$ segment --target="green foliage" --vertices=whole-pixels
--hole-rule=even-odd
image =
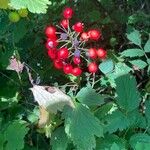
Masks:
[[[112,60],[110,59],[111,60],[106,60],[102,62],[99,66],[99,68],[101,71],[102,72],[105,74],[112,72],[114,68],[114,64]]]
[[[65,123],[65,131],[68,136],[73,140],[73,143],[77,146],[77,150],[78,149],[86,150],[87,148],[90,150],[91,150],[96,147],[96,145],[95,136],[99,137],[103,137],[103,127],[100,123],[98,119],[94,117],[94,116],[87,108],[83,106],[78,104],[75,109],[68,108],[64,111]]]
[[[127,38],[133,43],[136,45],[141,46],[141,36],[139,32],[140,31],[133,29],[135,30],[129,30],[127,34]]]
[[[7,150],[16,150],[16,149],[18,150],[23,149],[24,145],[24,138],[27,133],[29,129],[28,129],[26,124],[24,123],[26,122],[21,122],[18,120],[19,121],[15,120],[17,121],[12,122],[6,129],[4,133],[3,138],[4,138],[6,143],[5,148]]]
[[[54,131],[52,135],[51,140],[52,149],[55,150],[66,150],[68,145],[69,140],[65,132],[63,127],[59,127],[61,128],[57,128],[56,131]]]
[[[139,106],[140,98],[139,92],[137,90],[136,86],[136,82],[135,78],[129,75],[124,75],[126,76],[121,76],[116,79],[116,92],[117,96],[116,101],[118,105],[126,111],[129,112],[127,111],[131,111],[133,110]]]
[[[48,7],[47,5],[51,4],[50,3],[50,1],[48,0],[33,0],[35,1],[27,0],[22,1],[14,0],[10,0],[10,4],[9,5],[15,9],[18,9],[16,10],[23,8],[28,8],[29,11],[33,13],[46,13],[46,11]]]
[[[140,49],[126,49],[128,50],[124,50],[121,54],[122,56],[129,57],[137,57],[144,56],[144,52]]]
[[[88,105],[89,106],[95,106],[100,105],[104,103],[104,97],[99,94],[98,95],[94,89],[93,90],[91,86],[89,86],[82,88],[77,94],[77,96],[76,96],[78,100],[79,101],[84,104]]]

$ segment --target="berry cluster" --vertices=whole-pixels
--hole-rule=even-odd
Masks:
[[[102,48],[100,48],[96,49],[95,47],[89,48],[85,48],[85,44],[91,41],[98,41],[101,37],[101,33],[99,30],[95,29],[90,30],[86,32],[84,30],[84,24],[81,22],[76,22],[70,29],[70,20],[72,17],[74,13],[72,9],[68,7],[63,10],[63,18],[60,22],[60,25],[56,25],[56,27],[52,26],[47,26],[45,30],[45,32],[47,39],[46,43],[46,47],[48,50],[48,55],[51,59],[53,62],[55,68],[58,69],[62,69],[65,74],[71,74],[75,76],[79,76],[83,73],[82,72],[87,70],[87,68],[90,73],[96,73],[98,70],[98,63],[102,60],[106,58],[107,54],[106,50]],[[57,26],[57,30],[56,32],[56,28]]]

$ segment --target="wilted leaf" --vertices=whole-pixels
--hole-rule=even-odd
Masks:
[[[70,97],[57,88],[55,87],[42,86],[34,85],[32,89],[31,87],[31,90],[33,93],[35,101],[37,101],[39,105],[46,109],[48,112],[55,113],[58,111],[56,110],[62,111],[62,110],[65,105],[70,105],[68,106],[74,107],[74,105]]]

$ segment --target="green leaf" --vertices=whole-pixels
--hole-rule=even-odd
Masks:
[[[28,8],[29,11],[33,13],[46,13],[47,9],[49,4],[51,4],[49,0],[25,0],[21,1],[15,0],[10,0],[10,6],[18,10],[22,8]]]
[[[150,142],[149,144],[145,143],[140,143],[138,142],[135,147],[135,150],[149,150],[150,146]]]
[[[100,105],[104,103],[104,97],[99,94],[96,93],[94,89],[93,90],[91,86],[89,86],[82,88],[77,94],[77,96],[76,96],[78,100],[82,103],[87,105],[90,106]]]
[[[128,73],[127,75],[121,76],[116,79],[116,89],[117,97],[116,99],[119,106],[127,111],[131,111],[138,107],[139,106],[140,98],[139,92],[137,90],[136,85],[136,81],[134,77],[129,75]]]
[[[8,7],[8,2],[10,1],[6,0],[0,0],[0,9],[7,9]]]
[[[139,32],[140,31],[133,29],[135,30],[131,30],[131,31],[127,33],[127,37],[130,41],[136,45],[141,46],[141,36]]]
[[[124,50],[121,54],[121,56],[128,57],[132,57],[130,58],[134,57],[137,57],[144,56],[144,51],[143,51],[140,49],[126,49],[128,50]]]
[[[150,144],[150,136],[147,134],[142,133],[138,133],[133,135],[132,135],[129,142],[132,148],[134,149],[136,147],[137,143]]]
[[[77,147],[78,150],[93,150],[96,146],[95,136],[99,137],[103,137],[103,128],[98,119],[85,107],[79,104],[76,106],[77,107],[73,109],[69,107],[64,110],[65,122],[65,131],[69,137],[73,140],[73,142]]]
[[[24,138],[27,133],[29,129],[27,127],[25,123],[21,123],[18,119],[18,121],[15,121],[10,124],[7,128],[4,134],[5,138],[7,142],[6,146],[6,150],[18,150],[23,149],[24,145]]]
[[[58,128],[52,133],[51,140],[52,150],[66,150],[67,148],[67,147],[69,140],[65,132],[64,127],[60,127]]]
[[[145,52],[150,52],[150,38],[149,38],[146,43],[144,47]]]
[[[119,146],[115,143],[114,142],[110,149],[111,150],[120,150]]]
[[[101,63],[100,62],[99,68],[101,71],[102,72],[105,74],[107,74],[113,71],[114,67],[114,64],[112,60],[111,59],[107,59],[109,60],[106,60]]]
[[[147,63],[139,59],[135,60],[129,61],[131,64],[139,68],[140,69],[144,69],[147,65]]]
[[[119,148],[119,150],[121,150],[125,149],[126,141],[125,139],[120,138],[116,135],[112,134],[107,135],[109,134],[105,135],[105,138],[99,138],[97,139],[96,150],[99,150],[110,149],[115,142]]]

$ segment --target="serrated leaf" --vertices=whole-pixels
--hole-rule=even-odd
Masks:
[[[96,93],[94,89],[93,90],[91,86],[89,86],[82,88],[77,94],[77,96],[76,96],[78,100],[82,103],[87,105],[90,106],[100,105],[104,103],[104,97],[99,94]]]
[[[46,13],[48,6],[50,3],[50,1],[48,0],[33,0],[35,1],[31,0],[25,0],[21,1],[15,0],[10,0],[10,6],[18,10],[24,8],[28,8],[29,11],[33,13]]]
[[[104,116],[102,121],[103,121],[105,125],[104,126],[104,132],[107,133],[107,132],[109,133],[113,133],[119,130],[120,131],[122,131],[127,128],[131,126],[137,126],[138,124],[138,122],[139,124],[141,120],[140,115],[138,111],[138,109],[134,109],[136,110],[129,112],[125,114],[122,112],[118,110],[113,111],[113,112],[108,114]]]
[[[107,74],[113,71],[114,67],[114,64],[112,60],[111,59],[107,59],[109,60],[106,60],[101,63],[100,63],[99,67],[100,71],[104,73],[105,74]]]
[[[140,69],[144,69],[147,65],[147,63],[139,59],[130,61],[129,62],[136,67],[138,67]]]
[[[71,138],[73,142],[77,147],[78,150],[93,150],[96,146],[95,136],[99,137],[103,137],[103,128],[99,121],[90,111],[90,110],[83,106],[79,104],[78,103],[75,109],[69,107],[64,110],[65,126],[65,131],[67,135]]]
[[[130,58],[134,57],[137,57],[144,56],[144,51],[140,49],[126,49],[128,50],[124,50],[121,54],[121,56],[128,57],[132,57]]]
[[[23,149],[24,145],[24,138],[27,133],[29,129],[28,129],[26,124],[25,123],[21,123],[18,119],[18,121],[15,121],[10,124],[7,128],[4,134],[5,138],[5,139],[7,142],[6,146],[6,150],[18,150]],[[14,137],[15,135],[15,139]]]
[[[134,29],[135,30],[133,30],[129,33],[127,33],[127,37],[130,41],[136,45],[141,46],[141,36],[139,31]]]
[[[115,142],[118,146],[119,148],[119,150],[124,150],[126,145],[126,140],[122,138],[120,138],[116,135],[112,134],[108,134],[110,135],[105,135],[105,138],[101,138],[97,139],[96,150],[99,150],[110,149]]]
[[[132,135],[129,142],[132,148],[134,149],[137,143],[144,143],[142,144],[146,143],[144,144],[150,144],[150,136],[147,134],[142,133],[139,133]]]
[[[67,147],[69,140],[65,132],[64,127],[60,127],[58,128],[52,133],[51,140],[52,150],[66,150],[67,148]]]
[[[0,0],[0,9],[7,9],[8,7],[8,2],[10,1],[6,0]]]
[[[144,51],[146,52],[150,52],[150,38],[149,38],[146,43],[144,47]]]
[[[134,77],[129,75],[129,74],[125,75],[119,77],[115,80],[116,82],[116,90],[117,96],[116,100],[119,106],[127,111],[131,111],[138,107],[139,106],[140,98],[139,92],[137,90],[136,85],[136,81]]]

